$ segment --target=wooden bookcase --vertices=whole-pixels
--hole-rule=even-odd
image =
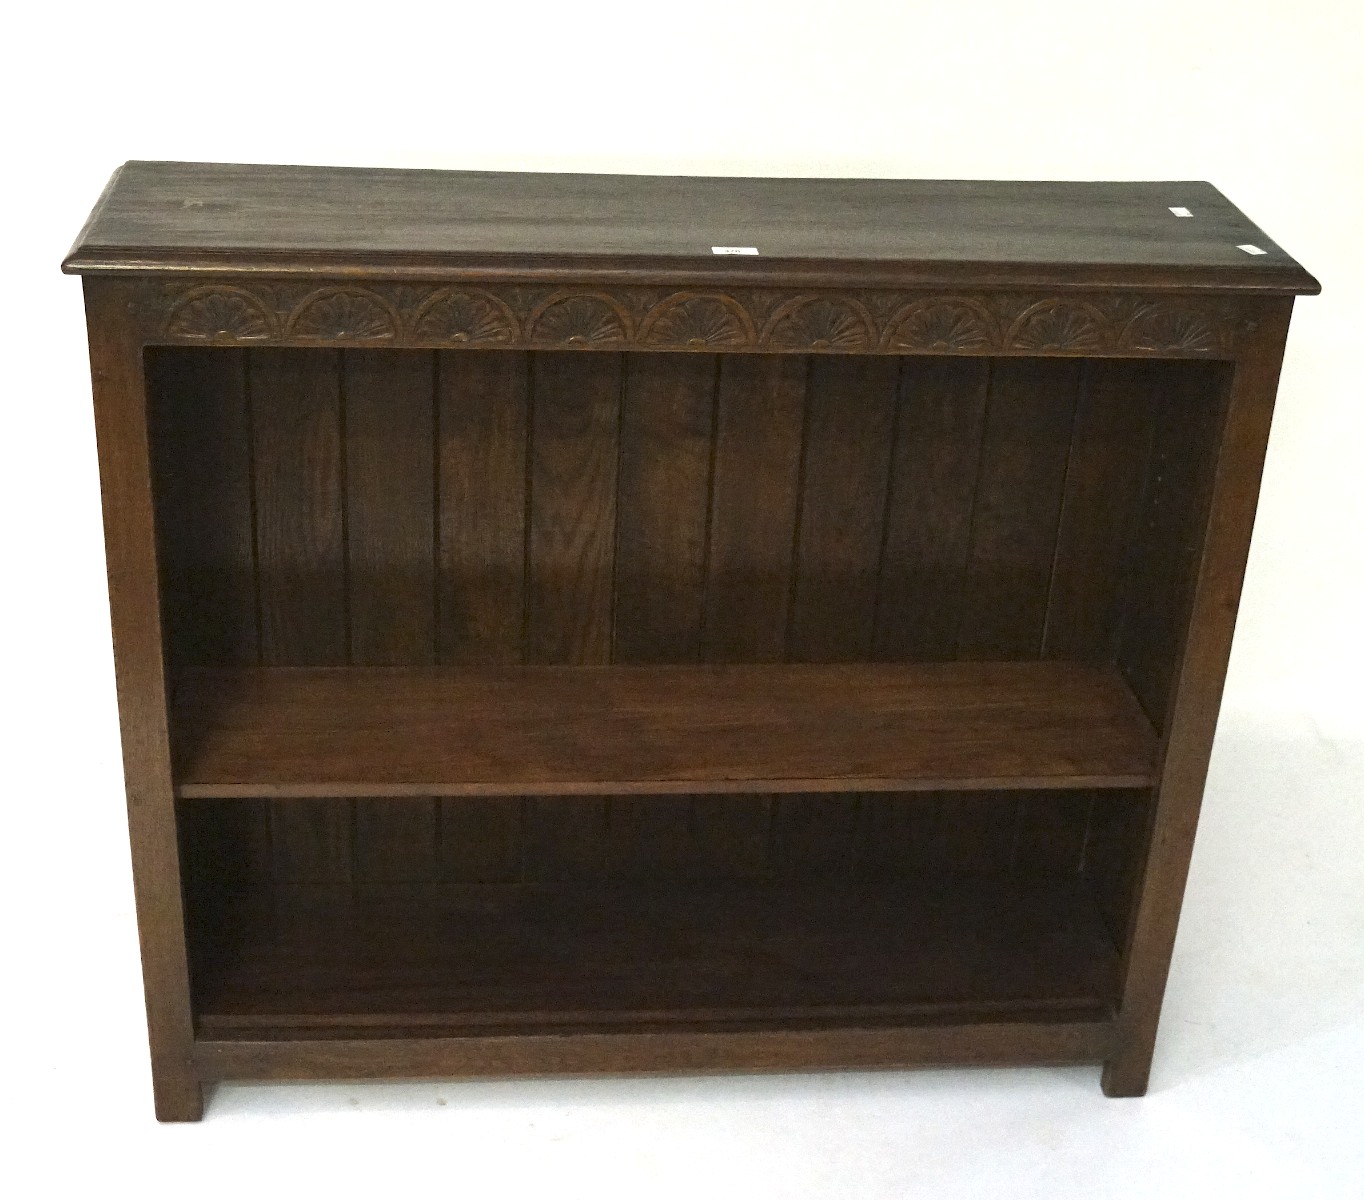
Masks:
[[[1101,1061],[1110,1096],[1144,1091],[1224,677],[1292,298],[1318,285],[1209,185],[670,179],[130,163],[116,175],[64,267],[85,277],[131,834],[158,1116],[196,1119],[208,1080]]]

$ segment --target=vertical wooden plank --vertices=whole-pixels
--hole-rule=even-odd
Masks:
[[[864,661],[871,653],[886,507],[886,497],[898,391],[899,360],[878,358],[860,360],[813,357],[810,364],[796,542],[796,563],[787,640],[788,657],[794,661]],[[773,818],[775,867],[781,874],[814,875],[850,872],[854,858],[858,812],[857,797],[785,796],[777,799]]]
[[[1083,858],[1082,871],[1116,946],[1125,949],[1129,940],[1134,906],[1145,863],[1145,854],[1153,810],[1153,791],[1103,791],[1095,793]]]
[[[529,608],[527,615],[527,660],[534,663],[593,664],[610,661],[619,419],[623,364],[620,354],[559,352],[536,354],[532,360],[532,402],[530,467]]]
[[[716,880],[751,880],[765,878],[769,873],[774,798],[766,795],[709,795],[695,797],[691,811],[692,846],[691,858],[696,876]]]
[[[1021,800],[1013,854],[1013,871],[1022,876],[1074,876],[1080,872],[1086,852],[1090,814],[1094,804],[1094,794],[1086,791],[1054,791],[1027,795]]]
[[[437,870],[441,880],[461,884],[518,882],[522,877],[526,819],[525,812],[532,802],[514,797],[449,797],[441,800],[438,813]]]
[[[528,563],[527,660],[534,663],[606,664],[611,657],[619,422],[624,363],[618,354],[559,352],[533,355],[530,433]],[[604,871],[609,802],[602,797],[532,799],[527,805],[524,858],[527,877],[536,881],[580,878]]]
[[[271,838],[273,869],[276,882],[284,884],[326,884],[349,883],[353,877],[353,843],[354,801],[334,798],[277,800],[271,804]]]
[[[198,1120],[202,1114],[202,1090],[192,1059],[194,1038],[184,920],[181,871],[172,783],[158,570],[142,342],[134,315],[138,301],[137,284],[88,277],[84,282],[106,548],[114,654],[137,917],[142,963],[156,1115],[161,1120]]]
[[[347,663],[349,636],[346,597],[344,441],[339,351],[251,350],[248,365],[255,474],[255,503],[262,663],[267,666],[334,665]],[[288,800],[271,804],[271,837],[274,878],[281,883],[343,882],[351,879],[353,804],[329,800]]]
[[[1154,393],[1168,377],[1168,364],[1119,360],[1089,363],[1078,399],[1048,600],[1042,656],[1110,665],[1116,652],[1126,554],[1131,546],[1150,454]]]
[[[1217,369],[1201,365],[1187,377],[1204,388],[1203,403],[1221,416],[1220,433],[1207,450],[1213,465],[1211,492],[1195,526],[1197,573],[1186,636],[1180,647],[1165,727],[1164,749],[1142,888],[1126,953],[1113,1053],[1104,1068],[1103,1087],[1109,1095],[1136,1095],[1145,1091],[1218,714],[1243,580],[1292,304],[1291,297],[1257,302],[1230,379]]]
[[[787,643],[788,657],[794,661],[864,661],[871,652],[885,516],[887,487],[897,397],[899,360],[888,358],[849,359],[814,357],[810,368],[794,591]]]
[[[856,870],[859,878],[868,879],[883,878],[901,880],[908,879],[922,866],[927,843],[932,831],[937,806],[935,797],[928,793],[880,793],[861,795]]]
[[[988,359],[915,357],[904,360],[887,513],[885,547],[878,591],[875,652],[877,659],[893,661],[945,661],[954,659],[963,580],[966,571],[990,369]]]
[[[430,882],[437,877],[437,833],[435,800],[424,798],[357,800],[355,811],[355,873],[357,882],[363,884],[417,884]]]
[[[806,357],[722,355],[719,365],[710,528],[701,657],[712,662],[777,662],[784,661],[793,575],[808,365]],[[711,796],[697,797],[692,808],[693,855],[697,872],[719,879],[759,879],[768,873],[774,800],[768,796]]]
[[[449,351],[437,355],[438,377],[440,618],[439,661],[451,663],[520,663],[525,607],[527,444],[529,362],[526,354],[500,351]]]
[[[420,351],[348,350],[342,353],[342,392],[344,403],[347,573],[351,662],[360,665],[422,665],[435,660],[435,540],[434,355]],[[436,800],[355,800],[354,869],[358,882],[389,884],[418,882],[432,877],[436,831]]]
[[[971,545],[957,639],[958,657],[979,660],[1036,658],[1041,652],[1048,596],[1074,413],[1083,364],[1070,360],[1018,359],[997,361],[992,372],[971,537]]]
[[[182,349],[165,347],[149,352],[147,364],[162,565],[173,663],[177,665],[224,666],[255,664],[258,652],[251,484],[251,442],[245,382],[245,352],[237,349]]]
[[[581,880],[600,880],[606,872],[609,831],[607,805],[604,797],[583,796],[537,797],[526,804],[523,861],[524,880],[529,883],[548,883]]]
[[[685,354],[640,354],[629,359],[620,424],[613,660],[622,663],[693,662],[699,658],[704,592],[716,393],[716,356]]]
[[[1163,729],[1193,593],[1222,408],[1220,371],[1216,364],[1165,364],[1165,370],[1155,374],[1154,421],[1149,468],[1126,579],[1117,663],[1157,729]]]
[[[784,660],[793,561],[808,360],[801,356],[721,355],[716,420],[714,474],[702,657],[713,662],[779,662]]]
[[[444,663],[517,663],[522,661],[526,609],[529,359],[525,353],[501,351],[446,351],[437,355],[438,407],[437,411],[439,534],[438,657]],[[479,883],[515,880],[521,872],[521,804],[514,799],[498,798],[445,798],[438,802],[440,877],[452,882]]]
[[[608,807],[607,822],[608,829],[607,870],[612,877],[653,881],[684,878],[693,873],[692,837],[691,821],[693,801],[689,796],[614,797]]]
[[[716,405],[717,357],[697,354],[644,354],[628,360],[621,412],[614,582],[613,661],[620,663],[695,662],[700,656]],[[618,797],[607,801],[608,871],[616,877],[676,877],[686,873],[690,844],[690,797]]]
[[[935,870],[951,873],[997,875],[1009,872],[1017,837],[1020,814],[1019,798],[1015,793],[986,791],[982,792],[935,794],[936,810],[924,840],[924,861]]]
[[[253,430],[262,661],[269,666],[335,665],[347,662],[342,435],[338,352],[311,350],[256,350],[249,355],[249,381]]]
[[[420,665],[434,662],[434,540],[433,355],[415,351],[347,350],[342,359],[346,441],[345,450],[347,581],[349,596],[351,662],[364,665]]]
[[[859,798],[856,794],[834,793],[830,794],[791,794],[775,797],[773,864],[775,872],[781,877],[799,879],[835,877],[851,878],[856,864],[858,847]]]

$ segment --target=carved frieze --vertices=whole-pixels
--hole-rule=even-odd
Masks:
[[[1048,295],[996,291],[974,294],[872,290],[675,289],[639,286],[557,288],[526,285],[299,284],[287,281],[234,281],[162,284],[153,321],[159,341],[221,344],[264,343],[581,349],[640,348],[680,350],[865,353],[1230,356],[1239,324],[1236,306],[1222,298]]]

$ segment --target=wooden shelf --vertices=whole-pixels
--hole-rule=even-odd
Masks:
[[[767,1021],[910,1023],[976,1020],[1107,1020],[1115,992],[1117,954],[1093,901],[1077,879],[993,880],[965,877],[910,884],[560,885],[553,887],[409,887],[356,891],[345,885],[295,885],[215,898],[199,924],[195,1007],[201,1037],[307,1036],[308,1030],[381,1037],[386,1030],[438,1037],[472,1031],[748,1027]]]
[[[1056,662],[1002,664],[556,667],[495,668],[293,668],[185,673],[173,706],[180,797],[258,797],[863,791],[1147,786],[1153,779],[1155,738],[1150,724],[1116,672]]]

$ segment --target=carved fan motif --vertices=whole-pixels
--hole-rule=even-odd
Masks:
[[[305,300],[290,321],[290,332],[299,336],[343,340],[381,340],[394,338],[396,334],[393,320],[386,306],[370,293],[354,289],[324,293]]]
[[[254,296],[236,289],[216,288],[211,290],[190,294],[173,309],[167,321],[167,332],[176,336],[190,338],[248,340],[269,338],[273,329],[268,312]]]
[[[970,350],[987,346],[994,340],[988,314],[981,308],[967,301],[953,300],[934,301],[915,304],[895,323],[887,340],[888,348],[895,350]]]
[[[851,352],[865,349],[871,341],[869,321],[852,303],[825,299],[800,299],[784,305],[774,314],[765,339],[769,344],[783,348],[846,351]]]
[[[533,320],[530,331],[531,338],[538,342],[576,346],[618,344],[627,340],[628,332],[624,315],[605,299],[595,295],[581,295],[552,300]]]
[[[285,340],[539,347],[645,346],[730,350],[764,347],[776,350],[869,353],[1046,353],[1173,355],[1231,351],[1246,318],[1235,304],[1124,295],[1108,297],[986,291],[952,295],[870,290],[815,294],[756,288],[697,292],[648,287],[553,291],[521,284],[452,285],[378,284],[367,286],[337,280],[326,284],[234,283],[164,284],[160,293],[163,335],[185,341]]]
[[[1137,314],[1123,332],[1122,345],[1127,348],[1159,352],[1166,351],[1207,352],[1217,348],[1217,333],[1211,323],[1194,313],[1165,307],[1153,307]]]
[[[697,347],[714,346],[743,346],[753,341],[751,323],[741,308],[731,300],[715,296],[670,297],[653,310],[643,330],[641,340],[647,344]]]
[[[516,321],[508,308],[489,297],[475,292],[455,292],[439,294],[418,313],[413,329],[419,337],[460,344],[507,344],[517,341]]]
[[[1061,301],[1048,301],[1034,305],[1021,315],[1010,331],[1008,343],[1011,348],[1030,350],[1094,350],[1102,347],[1104,340],[1104,324],[1100,315],[1086,305]]]

